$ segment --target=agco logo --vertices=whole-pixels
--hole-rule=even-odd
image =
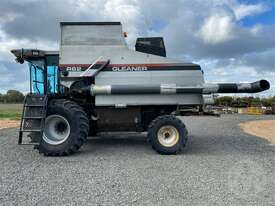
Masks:
[[[131,72],[140,71],[146,71],[148,70],[147,66],[123,66],[119,67],[112,67],[112,71],[121,72],[127,71]]]
[[[67,68],[66,66],[66,71],[71,72],[81,72],[82,71],[82,67],[78,66],[68,66]]]

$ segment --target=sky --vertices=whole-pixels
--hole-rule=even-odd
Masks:
[[[0,7],[0,93],[4,93],[9,89],[16,89],[25,93],[28,92],[29,84],[27,65],[16,64],[10,50],[18,48],[36,48],[44,50],[58,50],[60,34],[59,21],[122,21],[123,30],[128,32],[127,42],[130,48],[134,46],[136,38],[142,36],[163,36],[168,56],[181,59],[187,62],[192,62],[200,64],[205,74],[205,82],[249,82],[261,79],[267,79],[271,84],[271,89],[259,95],[264,96],[275,95],[275,0],[174,0],[170,1],[158,0],[1,0]]]

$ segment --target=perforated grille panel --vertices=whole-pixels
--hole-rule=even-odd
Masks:
[[[41,128],[40,129],[41,125],[41,119],[25,119],[23,123],[23,130],[40,130]]]
[[[39,117],[43,117],[44,113],[44,108],[38,107],[27,107],[25,111],[25,117],[35,117],[33,118]]]

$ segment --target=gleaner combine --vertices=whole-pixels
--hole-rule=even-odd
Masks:
[[[148,139],[154,149],[161,154],[176,154],[186,145],[187,137],[187,130],[183,122],[173,115],[178,106],[185,106],[203,108],[204,103],[203,94],[224,93],[255,93],[269,89],[269,82],[262,80],[253,83],[205,84],[203,76],[203,72],[200,66],[196,64],[188,63],[166,57],[164,42],[162,37],[138,38],[135,47],[136,51],[129,49],[126,45],[121,23],[117,22],[61,22],[61,39],[59,51],[46,51],[34,49],[20,49],[11,51],[16,57],[17,62],[21,63],[28,62],[30,71],[30,92],[25,99],[19,135],[19,144],[22,144],[23,133],[28,132],[33,141],[37,144],[36,148],[43,154],[54,156],[75,154],[86,140],[88,135],[94,135],[99,132],[124,131],[148,132]]]

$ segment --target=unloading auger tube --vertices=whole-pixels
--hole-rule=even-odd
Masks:
[[[93,96],[99,95],[124,94],[179,94],[186,93],[201,94],[224,93],[255,93],[264,91],[269,89],[271,84],[266,80],[261,80],[256,82],[250,83],[238,83],[240,84],[233,83],[211,84],[205,84],[201,87],[190,87],[182,86],[174,84],[149,85],[97,85],[93,84],[87,87],[79,89],[82,91],[89,92]]]

